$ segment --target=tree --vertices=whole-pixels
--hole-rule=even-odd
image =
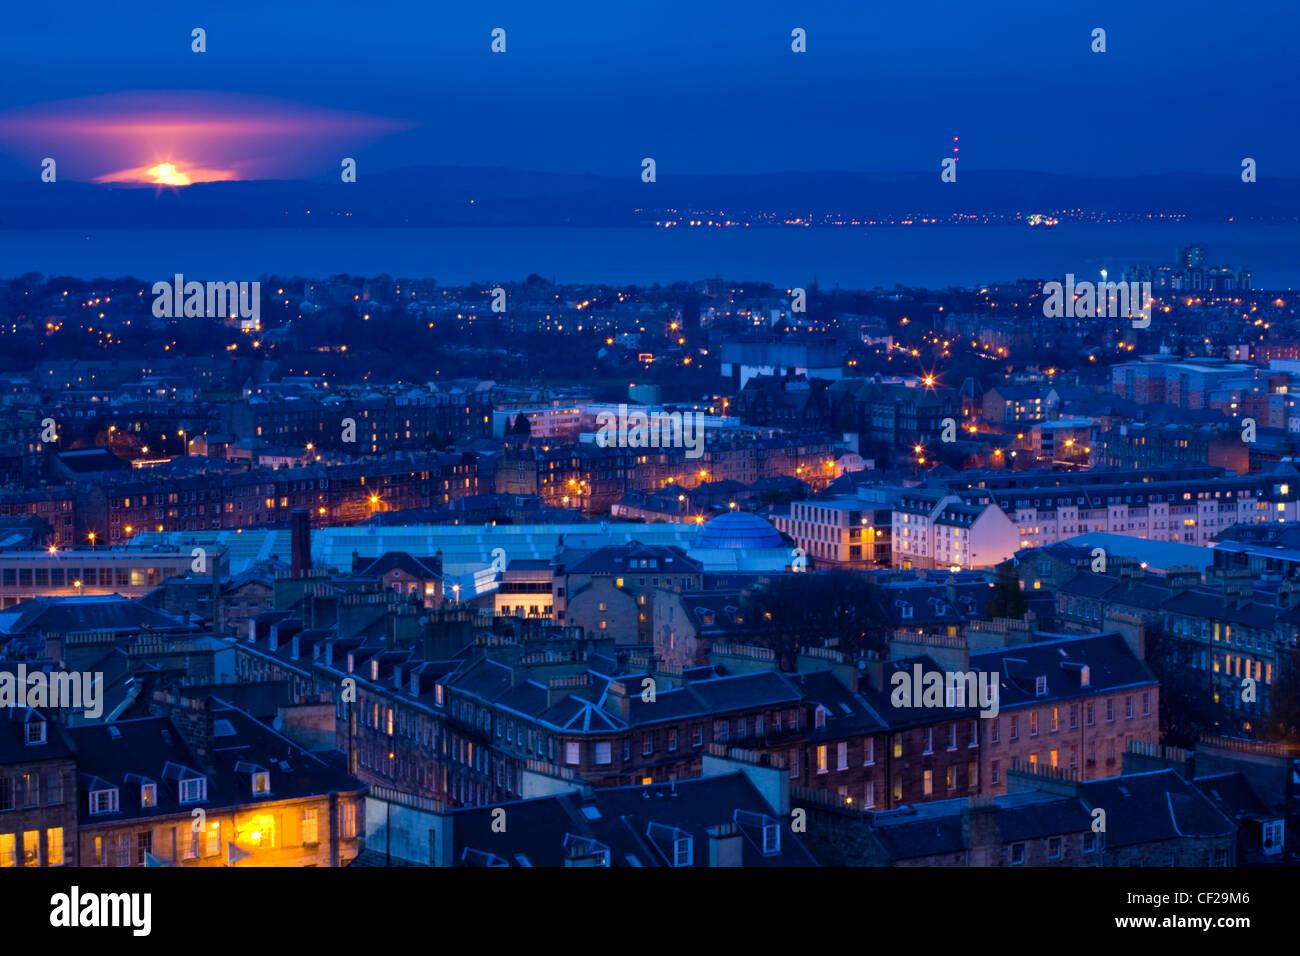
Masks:
[[[1159,683],[1159,714],[1162,743],[1191,749],[1201,736],[1238,735],[1242,732],[1242,719],[1220,701],[1215,700],[1213,672],[1191,666],[1195,650],[1165,631],[1158,623],[1147,624],[1145,641],[1146,663]]]
[[[783,670],[793,670],[798,652],[805,647],[832,647],[855,658],[865,655],[868,651],[887,652],[890,629],[883,608],[881,591],[874,581],[861,574],[844,571],[790,573],[775,578],[742,598],[742,612],[748,624],[769,629],[755,636],[755,642],[774,651]]]
[[[985,615],[990,618],[1007,618],[1019,620],[1023,619],[1028,610],[1028,605],[1020,586],[1020,582],[1013,565],[1008,562],[997,567],[994,584],[985,608]]]
[[[1260,738],[1278,743],[1291,744],[1300,743],[1300,649],[1288,649],[1278,657],[1275,679],[1269,692],[1269,712],[1261,721],[1258,731]]]

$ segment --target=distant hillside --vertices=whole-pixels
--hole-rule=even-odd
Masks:
[[[654,222],[666,209],[764,221],[841,216],[850,218],[947,217],[956,214],[1006,216],[1073,209],[1131,217],[1153,214],[1180,214],[1192,222],[1221,222],[1227,220],[1300,221],[1300,180],[1263,178],[1245,185],[1232,169],[1219,176],[1173,174],[1128,178],[1093,178],[1004,171],[961,170],[958,184],[942,183],[938,174],[792,173],[733,176],[677,176],[661,168],[657,183],[641,183],[637,167],[625,177],[540,173],[508,169],[429,167],[361,175],[356,183],[333,181],[260,181],[207,183],[179,189],[30,181],[0,183],[0,228],[365,225],[376,226],[633,225]]]

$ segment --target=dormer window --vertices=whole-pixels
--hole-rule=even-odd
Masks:
[[[655,823],[649,823],[645,834],[656,846],[670,866],[677,867],[691,866],[693,859],[693,839],[686,831],[673,826]]]
[[[825,727],[827,710],[824,706],[818,705],[815,711],[814,720],[816,729],[822,729]]]
[[[155,783],[145,783],[141,785],[141,808],[151,808],[157,806],[157,788]]]
[[[593,866],[606,867],[610,866],[609,848],[596,840],[567,833],[563,843],[566,853],[573,859],[590,858]]]
[[[770,855],[780,853],[780,827],[777,823],[773,822],[764,824],[762,831],[762,851],[764,855]]]
[[[1084,665],[1081,670],[1080,680],[1081,682],[1081,686],[1086,687],[1090,686],[1090,668],[1088,665]]]
[[[206,777],[198,777],[180,780],[180,804],[186,804],[197,803],[206,800]]]
[[[1047,680],[1046,676],[1036,676],[1035,691],[1035,696],[1044,696],[1047,692]]]
[[[680,836],[673,841],[673,867],[680,867],[691,866],[693,857],[693,838],[686,836]]]
[[[90,791],[90,815],[97,815],[117,812],[119,807],[119,793],[117,788],[110,788],[106,789]]]
[[[379,677],[379,662],[377,659],[371,661],[371,681],[377,681]]]
[[[41,719],[34,719],[25,724],[24,731],[25,746],[34,746],[46,743],[46,722]]]
[[[263,771],[252,773],[252,792],[254,796],[264,796],[270,794],[270,785],[269,772]]]

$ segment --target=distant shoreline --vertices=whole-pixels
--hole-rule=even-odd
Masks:
[[[1251,270],[1254,288],[1300,289],[1300,223],[1138,224],[1062,224],[1047,229],[1019,225],[971,227],[777,228],[714,229],[574,226],[281,228],[125,229],[0,229],[0,278],[8,279],[32,272],[89,279],[129,276],[154,282],[180,272],[207,280],[243,280],[265,275],[326,277],[337,274],[426,278],[446,285],[520,281],[533,273],[561,283],[652,286],[711,276],[792,286],[810,283],[849,288],[973,288],[1025,278],[1059,279],[1065,275],[1094,276],[1104,267],[1115,278],[1134,262],[1170,263],[1181,247],[1199,242],[1207,247],[1209,264]]]

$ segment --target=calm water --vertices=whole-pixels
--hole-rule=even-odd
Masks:
[[[130,275],[150,281],[180,273],[206,280],[250,280],[265,274],[321,277],[339,273],[432,278],[445,284],[519,280],[532,273],[570,283],[650,284],[714,277],[802,286],[816,277],[822,287],[975,286],[1006,279],[1062,277],[1066,272],[1092,277],[1106,267],[1114,278],[1131,262],[1172,263],[1179,248],[1197,241],[1206,245],[1210,264],[1251,269],[1257,288],[1300,288],[1300,225],[1229,225],[1061,225],[1053,228],[920,226],[883,228],[480,228],[189,230],[0,230],[0,279],[34,271],[87,278]]]

